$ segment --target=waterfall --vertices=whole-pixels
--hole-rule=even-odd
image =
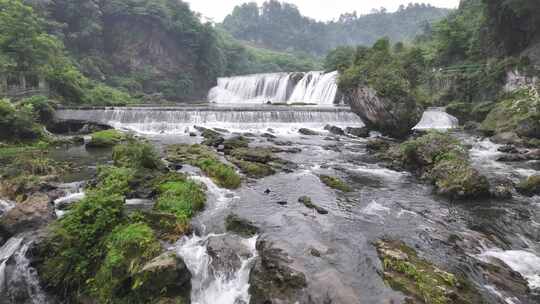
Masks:
[[[444,108],[428,108],[423,114],[421,120],[412,130],[428,130],[432,129],[437,130],[445,130],[457,128],[459,126],[459,122],[457,118],[445,112]]]
[[[193,126],[200,125],[207,127],[215,127],[242,132],[262,130],[269,128],[285,132],[303,127],[317,129],[322,129],[326,124],[330,124],[344,127],[349,126],[354,127],[363,126],[362,120],[348,109],[342,108],[320,108],[316,107],[306,108],[297,108],[273,106],[255,107],[251,106],[238,108],[220,107],[181,107],[159,108],[144,107],[85,109],[61,109],[57,111],[56,118],[60,120],[71,120],[97,123],[109,125],[121,129],[126,129],[145,134],[175,134],[184,133]]]
[[[335,100],[338,88],[337,83],[338,72],[325,73],[318,71],[303,73],[282,73],[260,74],[223,78],[218,78],[218,85],[209,92],[208,98],[211,103],[223,104],[238,103],[264,103],[268,102],[275,103],[303,103],[316,104],[322,106],[332,106]],[[303,77],[296,84],[298,74]]]
[[[36,271],[30,266],[30,262],[26,256],[32,242],[23,236],[10,238],[0,249],[0,303],[17,303],[40,304],[44,304],[48,303],[46,294],[41,289]]]

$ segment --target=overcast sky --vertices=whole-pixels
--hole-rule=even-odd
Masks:
[[[436,7],[456,8],[461,0],[418,0],[414,1],[398,0],[302,0],[288,0],[287,2],[295,4],[298,6],[302,14],[318,20],[328,20],[337,19],[341,13],[356,11],[360,14],[367,14],[374,8],[386,7],[389,11],[394,11],[398,8],[400,4],[406,4],[410,2],[420,2],[429,3]],[[221,22],[225,16],[229,14],[236,5],[253,1],[261,4],[266,0],[183,0],[189,3],[192,9],[211,19],[216,22]]]

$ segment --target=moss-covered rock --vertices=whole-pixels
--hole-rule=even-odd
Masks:
[[[337,177],[325,175],[320,175],[319,178],[325,185],[333,189],[339,190],[345,192],[351,192],[352,188],[345,183],[344,181]]]
[[[411,171],[420,177],[433,183],[437,192],[442,195],[457,199],[484,197],[489,195],[489,184],[486,178],[471,166],[467,150],[457,139],[446,133],[436,132],[430,132],[424,136],[404,142],[396,148],[389,149],[387,153],[388,158],[392,158],[403,167]]]
[[[516,132],[520,137],[540,138],[540,98],[535,89],[524,89],[513,94],[497,104],[486,117],[481,126],[481,130],[488,134],[493,134],[507,132]]]
[[[516,189],[519,193],[527,196],[540,195],[540,175],[534,175],[529,177],[525,180],[516,185]]]
[[[191,180],[180,174],[172,174],[162,180],[156,187],[159,194],[156,203],[154,207],[156,211],[170,213],[176,215],[180,221],[186,225],[189,225],[189,220],[194,216],[196,212],[203,210],[206,200],[206,195],[201,185],[196,182]]]
[[[233,158],[228,159],[235,165],[239,168],[242,173],[251,178],[262,178],[273,175],[277,172],[269,165],[261,163],[240,160]]]
[[[303,196],[299,198],[298,201],[308,208],[316,210],[319,214],[328,214],[328,210],[325,209],[313,203],[311,198],[307,196]]]
[[[262,163],[265,164],[270,162],[276,159],[271,149],[263,148],[240,148],[232,151],[231,156],[237,159],[245,161]]]
[[[225,226],[228,231],[232,232],[244,237],[251,237],[255,235],[259,232],[259,228],[255,226],[252,222],[242,218],[235,214],[229,214],[225,220]]]
[[[151,228],[144,224],[138,223],[125,226],[118,226],[106,240],[106,256],[98,271],[94,281],[95,293],[102,303],[115,299],[121,299],[129,302],[129,299],[137,300],[142,295],[136,291],[140,288],[141,282],[132,279],[135,274],[142,270],[144,265],[158,255],[161,251],[161,247],[154,234]]]
[[[379,257],[383,265],[383,278],[391,287],[404,293],[413,298],[407,303],[446,304],[469,304],[484,303],[478,292],[472,288],[470,283],[463,279],[449,272],[443,270],[425,260],[420,258],[414,250],[403,243],[398,241],[382,240],[375,244]]]
[[[149,299],[147,300],[158,298],[157,303],[189,303],[191,288],[191,274],[184,261],[173,252],[166,252],[155,258],[143,266],[134,276],[134,284],[136,288],[137,294],[143,295],[138,300]]]
[[[226,154],[227,154],[233,150],[241,148],[248,148],[249,142],[251,141],[247,138],[242,136],[235,136],[224,141],[223,144],[223,149]]]
[[[163,169],[164,165],[155,149],[148,143],[144,142],[131,141],[125,144],[118,145],[114,147],[112,156],[115,166],[120,167],[125,167],[137,169],[143,169],[156,170]]]
[[[241,186],[241,179],[234,168],[220,161],[219,156],[214,152],[208,148],[202,145],[188,145],[183,144],[179,145],[171,145],[166,148],[166,157],[169,162],[182,164],[186,163],[198,167],[218,185],[228,189],[235,189]]]
[[[120,143],[126,139],[126,135],[119,131],[113,129],[109,130],[106,130],[93,133],[90,140],[86,145],[87,147],[98,148],[112,147]]]

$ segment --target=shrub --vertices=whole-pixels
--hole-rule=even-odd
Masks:
[[[112,129],[111,130],[107,130],[96,132],[91,135],[91,140],[87,144],[88,147],[96,147],[100,148],[105,147],[110,147],[114,146],[118,144],[126,138],[122,132]]]
[[[119,145],[114,147],[112,156],[115,166],[122,167],[126,167],[138,169],[143,168],[153,170],[164,167],[158,154],[155,150],[149,143],[132,141],[125,144]]]
[[[228,165],[224,164],[218,160],[213,158],[204,158],[197,161],[196,165],[207,175],[219,186],[229,189],[236,189],[240,187],[241,183],[241,179],[234,168]]]
[[[35,140],[41,137],[42,133],[38,125],[34,122],[32,111],[27,108],[17,109],[7,100],[3,99],[0,99],[0,140],[11,142],[17,142]]]
[[[206,196],[200,184],[188,179],[184,176],[176,174],[177,175],[171,175],[163,180],[156,187],[159,194],[155,207],[156,210],[174,214],[182,221],[186,222],[193,217],[195,213],[202,210],[206,201]]]
[[[50,102],[49,98],[45,96],[34,96],[30,98],[24,99],[20,102],[20,106],[28,108],[29,112],[33,113],[33,118],[38,122],[42,124],[47,124],[53,121],[54,117],[54,113],[55,111],[53,107]]]
[[[154,234],[151,228],[144,224],[140,223],[136,223],[125,226],[119,226],[108,236],[105,242],[106,256],[97,273],[94,282],[94,292],[104,304],[112,299],[128,297],[134,299],[136,295],[137,284],[132,278],[146,263],[158,255],[161,251],[161,247]]]

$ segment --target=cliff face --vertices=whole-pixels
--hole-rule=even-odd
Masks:
[[[27,3],[33,6],[49,24],[49,32],[61,38],[85,75],[116,87],[122,88],[134,95],[144,94],[153,96],[157,95],[166,99],[180,102],[205,99],[209,88],[213,86],[217,76],[223,74],[224,62],[215,33],[210,25],[201,23],[198,17],[192,12],[187,4],[179,0],[122,0],[100,1],[76,0],[28,0]]]

